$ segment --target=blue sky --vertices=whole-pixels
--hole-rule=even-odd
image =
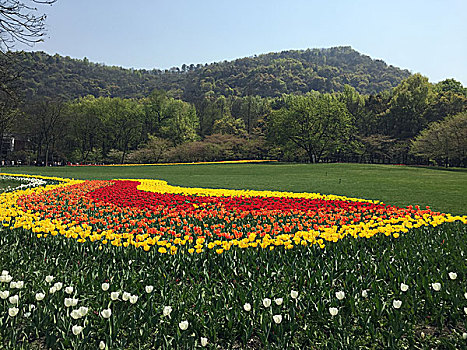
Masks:
[[[237,0],[233,1],[219,0],[59,0],[52,6],[41,6],[40,10],[48,14],[47,23],[48,33],[44,42],[26,50],[40,50],[52,54],[57,53],[75,58],[87,57],[90,61],[127,67],[152,69],[227,60],[275,51],[338,46],[350,46],[362,53],[413,72],[420,72],[434,82],[448,78],[454,78],[467,86],[467,0],[408,0],[404,1],[360,0],[282,0]]]

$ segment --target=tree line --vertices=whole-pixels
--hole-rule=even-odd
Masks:
[[[207,94],[193,102],[187,102],[170,96],[167,92],[156,90],[141,98],[99,97],[87,96],[72,100],[42,97],[22,103],[4,88],[0,90],[0,132],[3,138],[15,134],[17,139],[27,140],[25,149],[14,152],[2,149],[3,158],[31,164],[50,164],[54,162],[93,163],[141,163],[206,161],[236,159],[276,159],[295,162],[370,162],[374,163],[435,164],[447,166],[466,166],[466,125],[467,91],[460,82],[450,79],[434,84],[420,74],[414,74],[392,89],[377,94],[363,95],[347,84],[342,92],[322,93],[315,91],[299,94],[284,94],[280,97],[240,96],[215,96]]]

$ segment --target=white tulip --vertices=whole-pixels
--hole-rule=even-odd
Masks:
[[[299,293],[298,292],[298,291],[291,290],[291,296],[294,300],[295,299],[297,298]]]
[[[79,301],[77,298],[72,298],[71,301],[71,306],[73,306],[73,307],[77,305]]]
[[[145,287],[146,294],[147,292],[148,294],[152,292],[154,288],[152,285],[149,285]]]
[[[436,291],[440,291],[441,287],[441,284],[439,283],[432,283],[432,288]]]
[[[467,307],[464,307],[464,311],[466,315],[467,313]]]
[[[453,280],[457,279],[457,273],[453,272],[449,272],[449,276],[451,280]]]
[[[104,341],[100,341],[99,345],[99,349],[102,350],[104,350],[106,346]]]
[[[18,314],[19,310],[19,309],[15,307],[11,307],[10,309],[9,307],[8,313],[10,317],[14,317]]]
[[[462,335],[463,340],[464,339],[467,339],[467,333],[464,332]]]
[[[14,281],[10,282],[10,289],[14,289],[18,287],[16,287],[16,283],[17,282]]]
[[[204,337],[201,337],[201,344],[204,348],[207,344],[208,342],[208,339]]]
[[[170,316],[170,315],[172,311],[172,307],[170,306],[165,306],[163,310],[163,316]]]
[[[185,330],[187,329],[189,324],[188,321],[184,320],[186,321],[182,321],[179,323],[179,327],[181,330]]]
[[[89,307],[81,306],[78,310],[81,316],[82,317],[86,316],[86,313],[87,315],[89,309],[87,308]]]
[[[280,306],[283,302],[283,298],[277,298],[273,301],[277,304],[276,305]]]
[[[138,298],[138,297],[137,295],[133,295],[131,296],[130,296],[129,300],[131,304],[135,304],[137,302]]]
[[[0,282],[3,283],[5,282],[5,277],[7,276],[3,275],[0,275]]]
[[[108,290],[110,286],[109,283],[102,283],[101,287],[103,291],[107,291]]]
[[[72,310],[71,315],[72,318],[76,320],[77,319],[81,318],[82,317],[80,311],[78,310]]]
[[[35,297],[37,301],[40,301],[44,299],[45,295],[44,293],[38,292],[40,293],[36,293]]]
[[[247,303],[246,303],[243,305],[243,309],[248,312],[251,311],[251,304]]]
[[[402,292],[406,292],[409,288],[409,286],[403,283],[401,283],[400,288]]]
[[[337,299],[341,300],[344,299],[345,295],[345,292],[343,291],[339,291],[335,293],[335,294],[337,298]]]
[[[47,275],[45,279],[47,283],[51,283],[53,281],[54,277],[50,275]]]
[[[329,311],[332,316],[336,316],[337,315],[339,310],[337,309],[339,308],[331,307],[330,306]]]
[[[82,332],[83,328],[82,326],[75,325],[72,327],[72,331],[74,335],[78,335]]]
[[[1,274],[3,276],[9,275],[9,271],[5,270],[3,270]]]
[[[363,290],[361,294],[363,298],[367,298],[368,296],[368,291],[367,290]]]
[[[119,298],[119,294],[121,293],[117,292],[111,292],[111,296],[110,294],[111,299],[115,301],[116,300]]]
[[[56,291],[60,291],[62,289],[63,285],[64,284],[60,282],[56,282],[54,285],[54,286],[56,290]]]
[[[263,306],[267,308],[268,307],[271,305],[271,299],[267,298],[264,298],[263,301]]]
[[[2,277],[4,277],[4,282],[7,283],[11,282],[13,278],[12,276],[8,275]]]
[[[19,299],[18,295],[13,295],[15,296],[10,296],[9,298],[9,302],[12,304],[18,304],[19,300]]]
[[[71,286],[69,286],[65,288],[65,292],[68,294],[72,294],[74,290],[75,289]]]
[[[65,307],[69,307],[72,306],[72,298],[66,298],[65,297],[64,302]]]
[[[1,299],[5,299],[9,297],[10,293],[7,289],[6,291],[0,291],[0,297]]]
[[[101,315],[102,317],[107,319],[110,318],[112,313],[110,307],[109,309],[105,309],[101,311]]]
[[[124,301],[128,301],[131,296],[131,294],[127,292],[123,292],[122,299]]]
[[[273,319],[276,324],[280,324],[282,321],[282,315],[275,315],[274,314]]]
[[[57,287],[54,286],[50,287],[49,292],[50,294],[54,294],[56,292],[56,288]]]
[[[402,303],[402,301],[398,300],[394,300],[393,302],[393,306],[395,309],[399,309],[401,307]]]

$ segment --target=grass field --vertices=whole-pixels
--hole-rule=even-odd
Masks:
[[[236,164],[202,165],[89,167],[54,167],[45,168],[31,167],[1,168],[0,172],[35,174],[84,179],[149,178],[166,180],[173,185],[197,187],[243,189],[274,190],[300,192],[317,192],[325,194],[336,194],[360,198],[381,200],[385,203],[400,206],[414,205],[429,206],[434,210],[456,214],[467,214],[467,169],[451,169],[382,165],[352,164],[293,164],[275,163],[273,164]]]
[[[6,189],[11,188],[17,186],[21,184],[21,182],[12,180],[0,180],[0,192],[2,192]]]

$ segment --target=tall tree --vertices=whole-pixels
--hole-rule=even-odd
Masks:
[[[197,136],[196,130],[197,132],[199,125],[198,118],[194,106],[181,100],[169,99],[164,112],[167,117],[164,122],[160,127],[160,133],[162,137],[169,140],[173,146],[186,142],[196,140]]]
[[[100,132],[102,129],[102,121],[99,117],[98,110],[96,107],[97,101],[93,96],[88,96],[74,101],[67,104],[66,109],[66,114],[69,118],[70,134],[68,136],[72,138],[72,142],[79,155],[79,162],[85,162],[88,160],[88,156],[92,153],[97,146],[101,137]]]
[[[8,132],[11,131],[11,127],[12,127],[16,117],[18,116],[19,112],[17,108],[17,100],[14,96],[10,95],[4,91],[0,90],[0,140],[3,141],[3,139]],[[3,146],[3,142],[0,142],[0,156],[2,156],[4,151]]]
[[[117,149],[122,152],[120,161],[123,165],[127,153],[131,147],[136,147],[140,142],[143,115],[142,105],[135,100],[130,99],[110,98],[101,98],[98,99],[100,115],[102,121],[105,129],[110,132],[111,135],[112,147]]]
[[[418,134],[428,124],[427,115],[426,113],[430,104],[432,103],[435,97],[432,85],[428,82],[428,78],[419,74],[415,74],[404,80],[395,89],[389,107],[388,113],[385,117],[389,135],[397,139],[406,140],[411,138]]]
[[[433,123],[419,134],[412,143],[411,152],[416,155],[424,157],[446,166],[453,165],[460,165],[467,166],[467,111],[454,116],[450,116],[442,121]]]
[[[286,96],[285,107],[273,112],[269,121],[269,131],[274,140],[280,144],[292,143],[297,147],[303,149],[307,154],[310,162],[318,162],[324,157],[332,154],[345,144],[349,136],[351,128],[351,117],[344,103],[329,94],[308,94],[304,96]]]
[[[28,105],[22,119],[17,126],[19,130],[29,135],[29,139],[36,151],[36,163],[43,161],[46,166],[49,164],[50,156],[53,155],[57,145],[64,135],[65,130],[64,121],[64,105],[62,101],[50,99],[42,99]]]
[[[183,101],[168,97],[164,91],[160,90],[154,90],[148,98],[142,99],[144,115],[143,119],[144,121],[143,133],[142,137],[145,142],[150,134],[162,138],[167,138],[175,145],[188,141],[193,141],[196,137],[196,133],[199,126],[199,122],[196,111],[193,105]]]

